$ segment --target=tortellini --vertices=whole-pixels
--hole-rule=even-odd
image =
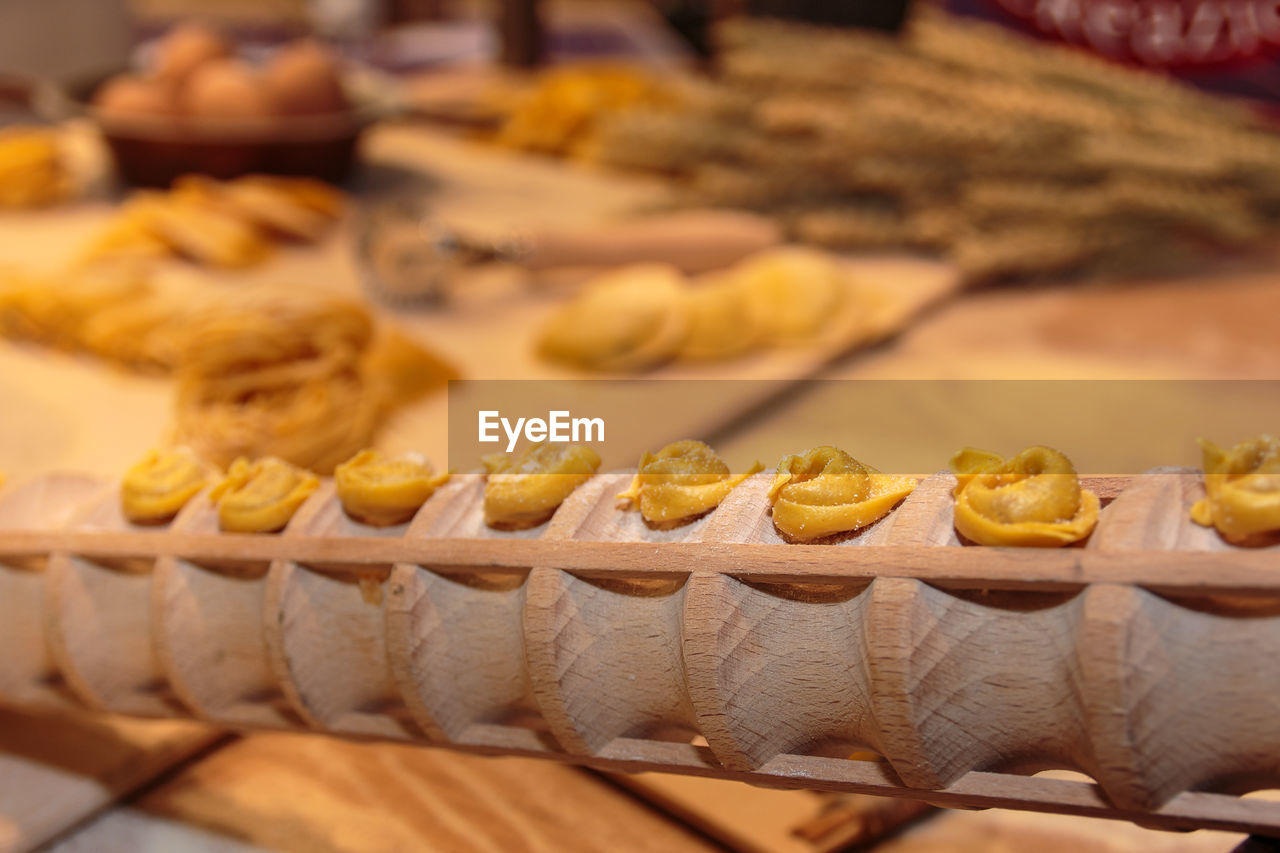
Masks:
[[[1098,520],[1100,502],[1097,495],[1080,487],[1079,479],[1070,460],[1058,450],[1034,445],[1008,460],[988,452],[967,448],[954,455],[950,465],[958,480],[955,490],[955,526],[958,532],[976,544],[998,546],[1058,547],[1082,540],[1091,533]]]
[[[1243,442],[1227,450],[1201,438],[1206,496],[1191,508],[1192,521],[1204,526],[1214,526],[1225,539],[1237,542],[1256,535],[1280,530],[1280,439],[1267,435]]]
[[[688,293],[683,276],[674,267],[658,264],[644,264],[624,268],[595,280],[584,291],[553,315],[542,331],[539,347],[543,356],[587,369],[607,371],[632,371],[645,369],[672,358],[685,340],[689,324]]]
[[[169,450],[152,450],[125,472],[121,485],[121,506],[125,518],[132,523],[142,525],[168,523],[210,481],[212,472],[193,452],[185,448]]]
[[[521,529],[535,526],[547,520],[571,493],[598,470],[602,460],[594,449],[584,446],[541,443],[529,447],[520,455],[497,454],[483,459],[488,475],[484,493],[484,518],[489,526],[500,529]]]
[[[833,446],[819,446],[799,455],[790,455],[783,459],[769,491],[774,525],[788,540],[802,542],[863,528],[879,520],[915,489],[916,481],[910,477],[883,474],[859,462],[847,453]]]
[[[757,461],[746,473],[732,475],[729,468],[708,445],[700,441],[686,440],[670,444],[654,454],[644,453],[630,487],[616,497],[620,508],[638,508],[646,522],[655,525],[673,527],[707,513],[720,504],[733,488],[763,468]]]
[[[375,450],[364,450],[336,468],[334,477],[337,494],[346,513],[357,521],[374,526],[391,526],[409,521],[436,489],[450,478],[449,472],[439,475],[421,455],[408,454],[388,459]]]
[[[242,533],[274,532],[283,529],[301,505],[319,486],[318,478],[306,470],[298,468],[276,457],[268,457],[251,462],[243,457],[233,461],[225,479],[214,488],[209,497],[217,503],[220,527],[223,531]]]

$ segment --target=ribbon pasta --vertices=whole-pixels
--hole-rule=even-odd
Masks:
[[[0,334],[88,352],[134,367],[172,373],[178,377],[176,415],[179,438],[209,462],[225,467],[238,457],[275,456],[325,474],[370,444],[387,412],[458,375],[450,365],[404,334],[389,326],[377,327],[364,302],[321,291],[281,287],[237,291],[234,296],[215,290],[166,287],[133,265],[124,263],[47,278],[0,275]]]

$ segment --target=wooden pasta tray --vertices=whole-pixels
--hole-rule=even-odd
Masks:
[[[889,517],[838,544],[792,545],[780,541],[767,514],[767,474],[748,479],[715,512],[674,531],[654,531],[613,504],[630,473],[600,474],[576,491],[547,524],[529,531],[500,532],[483,525],[480,475],[457,475],[405,526],[376,530],[348,519],[327,481],[278,536],[219,534],[211,502],[198,495],[168,528],[133,528],[121,518],[114,484],[77,476],[47,476],[0,496],[0,702],[31,706],[81,705],[126,714],[199,718],[228,726],[309,729],[356,737],[410,740],[479,753],[548,757],[617,772],[662,771],[780,786],[909,797],[946,806],[1015,808],[1115,818],[1168,829],[1205,828],[1280,834],[1280,804],[1236,795],[1280,780],[1280,670],[1270,665],[1280,653],[1280,546],[1234,547],[1188,520],[1189,505],[1204,494],[1197,471],[1165,469],[1131,478],[1088,478],[1107,504],[1087,544],[1053,551],[962,545],[952,527],[951,475],[929,476]],[[1026,774],[1062,766],[1085,772],[1095,783]]]

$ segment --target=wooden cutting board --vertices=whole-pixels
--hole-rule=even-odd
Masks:
[[[216,742],[222,736],[217,730],[195,723],[180,721],[142,721],[109,716],[69,713],[57,716],[45,716],[0,708],[0,851],[26,850],[47,842],[74,824],[103,809],[171,767]]]
[[[371,132],[365,148],[368,165],[363,185],[369,196],[420,187],[439,214],[460,225],[491,230],[535,222],[568,226],[594,224],[653,204],[665,190],[661,184],[490,148],[418,127],[388,126]],[[10,416],[0,419],[0,472],[19,480],[54,468],[113,475],[168,434],[173,390],[170,381],[122,373],[91,359],[0,341],[0,395]],[[669,413],[662,436],[646,425],[628,441],[614,437],[627,460],[668,441],[709,434],[785,388],[786,383],[815,375],[835,358],[904,328],[919,311],[953,293],[959,282],[946,266],[910,257],[850,258],[849,270],[879,296],[874,314],[849,335],[812,346],[772,349],[730,361],[701,365],[669,365],[648,375],[655,379],[771,379],[775,383],[741,383],[710,400]],[[458,284],[456,297],[447,311],[378,309],[458,365],[466,379],[573,379],[584,375],[537,359],[532,346],[539,326],[566,295],[556,282],[533,283],[519,269],[499,268],[472,273]],[[281,249],[266,265],[246,272],[214,273],[175,263],[160,273],[177,286],[243,288],[287,282],[350,294],[362,293],[348,222],[319,247]],[[113,206],[100,202],[38,213],[0,215],[6,241],[0,249],[0,265],[54,270],[110,216]],[[447,456],[447,399],[438,393],[393,415],[379,441],[388,450],[416,449],[440,461]]]

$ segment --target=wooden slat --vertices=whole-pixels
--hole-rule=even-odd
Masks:
[[[900,829],[906,823],[932,812],[928,805],[907,800],[856,795],[839,795],[809,790],[770,790],[728,781],[664,774],[634,774],[612,776],[613,781],[743,853],[833,853],[855,844],[867,844]]]
[[[713,779],[733,780],[770,788],[806,789],[909,798],[948,808],[1001,808],[1127,821],[1165,830],[1209,829],[1280,836],[1280,802],[1219,794],[1190,792],[1177,796],[1160,808],[1149,812],[1113,808],[1094,783],[1046,777],[972,771],[950,786],[937,790],[905,789],[880,762],[792,755],[779,756],[756,771],[731,771],[719,766],[706,748],[672,743],[660,743],[663,761],[655,761],[650,742],[620,740],[601,754],[593,756],[572,755],[545,749],[496,748],[450,744],[445,749],[474,755],[553,759],[609,773],[668,772]]]
[[[587,577],[679,577],[689,573],[678,566],[691,566],[752,581],[837,583],[898,576],[969,589],[1069,589],[1093,583],[1131,584],[1158,591],[1273,595],[1280,591],[1277,550],[1101,552],[1076,549],[1045,551],[1006,548],[888,545],[871,548],[833,548],[821,545],[798,545],[602,542],[576,541],[571,544],[534,540],[358,540],[326,537],[287,539],[265,535],[233,534],[202,535],[75,532],[61,533],[14,531],[0,533],[0,556],[13,557],[63,551],[99,560],[172,555],[196,562],[257,562],[284,559],[355,573],[360,567],[412,563],[459,571],[523,571],[532,565],[562,569]],[[657,547],[663,559],[653,559]]]
[[[197,723],[173,721],[143,721],[70,712],[54,715],[43,715],[12,709],[0,709],[0,851],[20,851],[39,846],[84,820],[182,760],[215,742],[222,734]]]
[[[718,766],[706,748],[677,744],[661,744],[664,762],[656,762],[647,742],[618,741],[600,756],[578,756],[547,750],[500,749],[452,745],[453,752],[553,759],[612,773],[672,772],[707,778],[735,780],[768,787],[827,790],[872,795],[905,797],[948,807],[1008,808],[1131,821],[1163,829],[1215,829],[1236,832],[1259,832],[1280,835],[1280,803],[1208,793],[1183,793],[1153,812],[1112,808],[1093,783],[972,771],[955,783],[937,791],[902,788],[880,762],[788,755],[775,758],[757,771],[730,771]],[[143,780],[136,777],[137,770],[123,760],[104,763],[90,755],[77,758],[99,778],[109,778],[111,795],[102,795],[100,781],[78,781],[79,797],[86,803],[74,820],[81,820]],[[9,835],[15,849],[23,849],[66,828],[73,821],[64,817],[52,822],[41,818],[42,804],[55,789],[37,785],[38,778],[27,774],[10,776],[19,781],[20,791],[2,797],[5,803],[30,803],[35,819],[30,835]],[[322,741],[311,743],[306,736],[262,735],[249,740],[267,740],[285,756],[323,752]],[[425,750],[423,761],[466,764],[465,758]],[[74,754],[80,742],[58,734],[61,755]],[[170,755],[167,766],[205,743],[187,743]],[[219,811],[220,818],[193,819],[208,824],[228,819],[229,811]],[[133,723],[137,726],[193,727],[177,723]],[[136,759],[138,754],[127,747],[114,758]],[[418,747],[386,746],[390,750],[414,752]],[[218,784],[248,783],[234,776]],[[542,772],[526,768],[517,776],[521,777]],[[538,785],[528,784],[524,791],[535,791]],[[161,810],[175,816],[176,810]]]
[[[140,799],[134,806],[152,815],[185,821],[274,850],[450,850],[495,853],[510,850],[549,851],[644,851],[680,853],[711,853],[716,847],[595,778],[565,766],[517,759],[493,761],[465,755],[390,744],[357,744],[297,735],[267,734],[251,736],[186,769],[182,774]]]
[[[179,821],[153,816],[133,808],[121,806],[105,812],[83,827],[77,827],[48,847],[48,853],[98,853],[102,851],[180,851],[184,853],[268,853],[264,848]]]

